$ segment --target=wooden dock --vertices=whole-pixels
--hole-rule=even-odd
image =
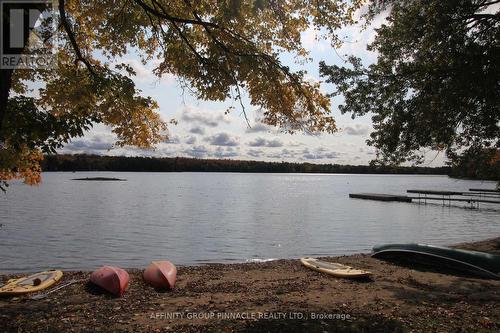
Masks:
[[[428,190],[410,190],[412,189],[406,191],[409,193],[422,194],[428,195],[426,194],[433,195],[441,195],[446,196],[463,195],[463,192],[450,191],[446,191]]]
[[[451,206],[451,202],[464,202],[469,203],[473,207],[479,207],[479,203],[500,204],[500,201],[494,200],[485,199],[486,197],[491,198],[496,198],[495,196],[491,196],[478,194],[474,194],[470,192],[443,191],[430,190],[407,190],[408,193],[418,194],[418,196],[410,197],[415,200],[418,200],[419,204],[422,200],[425,204],[427,200],[442,201],[443,205],[445,205],[447,201],[449,207]],[[454,196],[464,196],[468,198],[457,198]],[[437,197],[429,196],[427,195],[439,195],[442,197]],[[488,193],[492,192],[485,192]]]
[[[352,198],[363,199],[380,201],[391,202],[412,202],[411,198],[407,196],[397,195],[388,194],[368,193],[355,193],[353,194],[349,194],[349,197]]]
[[[493,200],[487,199],[487,197],[496,199],[498,197],[490,196],[483,196],[468,192],[447,191],[429,190],[407,190],[408,193],[418,194],[418,196],[413,196],[375,193],[353,193],[348,196],[352,198],[390,202],[406,202],[410,203],[417,200],[419,204],[423,202],[425,205],[429,199],[429,201],[441,201],[443,205],[451,206],[451,202],[462,202],[470,204],[470,208],[479,208],[479,203],[496,204],[500,204],[500,200]],[[455,197],[459,195],[459,198]]]
[[[409,198],[417,200],[435,200],[439,201],[456,202],[464,202],[472,204],[482,203],[499,204],[500,204],[500,201],[496,200],[488,200],[473,198],[451,198],[433,197],[420,197],[414,196],[416,197],[409,197]]]
[[[464,195],[481,196],[498,197],[500,196],[500,191],[499,193],[487,192],[464,192]]]
[[[477,192],[481,192],[496,193],[500,194],[500,190],[492,189],[476,189],[472,188],[468,190],[470,191]]]

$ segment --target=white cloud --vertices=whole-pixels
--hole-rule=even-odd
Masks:
[[[359,136],[363,136],[367,135],[370,131],[371,128],[367,125],[361,124],[356,124],[352,126],[346,126],[343,130],[346,134],[351,135]]]
[[[236,157],[240,155],[238,151],[231,147],[226,147],[225,149],[222,147],[217,147],[215,151],[211,154],[213,157],[220,158],[225,158]]]
[[[200,126],[194,126],[196,127],[192,127],[189,131],[191,133],[195,134],[204,135],[205,133],[205,129]]]
[[[209,152],[209,150],[206,146],[202,145],[197,145],[199,146],[194,146],[183,150],[182,153],[191,157],[199,158],[203,158],[207,156]]]
[[[179,136],[175,135],[173,136],[169,136],[167,140],[164,142],[167,144],[179,144],[180,142],[180,140]]]
[[[264,154],[263,150],[259,149],[251,149],[247,151],[247,155],[253,157],[258,158],[264,155]]]
[[[340,154],[337,152],[326,149],[328,148],[321,147],[319,148],[314,149],[316,150],[311,150],[307,148],[302,151],[302,158],[306,160],[317,160],[330,159],[334,159],[338,158]]]
[[[160,78],[153,73],[154,68],[158,65],[158,61],[154,61],[145,65],[137,59],[131,58],[122,59],[115,64],[122,63],[129,65],[136,73],[135,80],[142,83],[156,83],[169,84],[175,82],[175,78],[173,75],[167,74],[162,75]]]
[[[282,147],[283,143],[280,139],[276,138],[272,139],[268,139],[261,137],[259,137],[249,142],[248,143],[249,146],[254,147]]]
[[[273,128],[272,127],[261,123],[258,123],[250,127],[247,127],[245,131],[247,133],[252,133],[267,132],[271,132]]]
[[[272,159],[284,160],[285,159],[294,159],[298,152],[291,150],[285,148],[278,152],[275,152],[269,153],[265,156]]]
[[[197,140],[195,136],[190,136],[190,138],[189,136],[185,142],[188,144],[192,144],[196,143]]]
[[[211,144],[209,145],[220,146],[238,146],[239,144],[238,139],[229,135],[229,134],[222,132],[206,138],[204,139]]]
[[[78,153],[101,154],[105,154],[113,149],[113,145],[116,140],[115,136],[108,133],[94,133],[93,135],[74,139],[63,147],[62,152],[65,153]]]
[[[200,126],[211,127],[216,127],[220,125],[218,124],[225,123],[229,123],[229,118],[220,112],[200,109],[189,106],[186,106],[182,111],[181,120]]]

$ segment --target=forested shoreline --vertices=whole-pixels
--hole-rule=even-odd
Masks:
[[[202,159],[178,157],[174,158],[139,157],[113,156],[105,156],[81,154],[69,155],[57,154],[45,156],[42,166],[43,171],[107,171],[130,172],[231,172],[254,173],[337,173],[360,174],[425,174],[446,175],[450,173],[450,167],[400,167],[356,165],[323,164],[255,161],[220,159]]]

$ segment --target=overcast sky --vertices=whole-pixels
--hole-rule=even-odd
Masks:
[[[280,133],[278,129],[265,126],[258,122],[259,116],[257,108],[250,105],[244,97],[245,108],[250,119],[251,129],[247,125],[237,102],[209,102],[197,100],[181,89],[173,77],[156,78],[152,73],[155,64],[142,65],[133,53],[121,60],[130,64],[138,74],[135,81],[144,94],[152,97],[159,103],[161,116],[164,120],[177,119],[178,125],[169,125],[169,141],[158,145],[155,150],[143,150],[131,147],[123,148],[112,147],[115,139],[109,128],[100,125],[96,126],[83,137],[75,139],[59,152],[64,153],[89,153],[105,155],[119,155],[169,157],[224,158],[254,160],[349,164],[367,164],[374,156],[374,149],[364,143],[372,130],[370,115],[352,120],[350,115],[343,115],[337,110],[342,101],[341,97],[332,99],[332,114],[336,120],[339,132],[335,134],[308,135],[299,133],[292,135]],[[321,81],[318,72],[319,62],[323,60],[328,64],[342,65],[347,55],[353,54],[361,58],[366,65],[376,61],[376,54],[366,50],[366,45],[374,39],[375,33],[374,28],[381,25],[385,18],[381,16],[374,21],[372,26],[366,29],[356,26],[345,28],[339,32],[348,41],[342,48],[334,50],[327,41],[316,41],[316,32],[311,29],[302,34],[303,44],[310,53],[312,61],[304,65],[294,64],[292,56],[282,56],[283,63],[295,69],[306,69],[310,80]],[[442,164],[443,156],[432,154],[426,165],[436,166]],[[226,116],[223,112],[232,105],[237,108]],[[326,93],[333,89],[324,83],[321,89]]]

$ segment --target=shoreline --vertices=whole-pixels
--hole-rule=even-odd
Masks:
[[[449,175],[451,168],[447,166],[432,167],[418,166],[401,166],[397,167],[381,166],[338,164],[329,163],[325,164],[294,162],[250,160],[179,157],[140,157],[76,154],[59,154],[57,155],[46,155],[42,165],[42,171],[110,171],[119,172],[123,171],[152,172],[168,172],[172,171],[191,172],[241,172],[274,173],[278,172],[291,173],[303,172],[312,173],[349,173],[353,174],[374,172],[379,173],[402,174],[409,173]]]
[[[497,307],[500,302],[500,281],[450,275],[430,269],[414,269],[371,258],[367,253],[325,259],[372,271],[374,277],[368,281],[339,279],[305,268],[297,259],[282,259],[260,263],[210,264],[199,266],[179,266],[177,283],[173,291],[158,292],[144,284],[141,270],[130,268],[130,286],[122,298],[114,298],[101,292],[88,283],[80,282],[55,292],[43,300],[30,300],[28,296],[13,298],[0,298],[0,326],[7,332],[27,331],[32,332],[63,331],[90,332],[231,332],[279,331],[288,332],[355,332],[363,330],[371,332],[442,331],[477,331],[492,332],[500,330],[500,314]],[[500,253],[500,237],[477,242],[457,244],[452,247],[496,253]],[[75,279],[87,279],[90,271],[65,272],[60,284]],[[20,274],[0,275],[0,282]]]

